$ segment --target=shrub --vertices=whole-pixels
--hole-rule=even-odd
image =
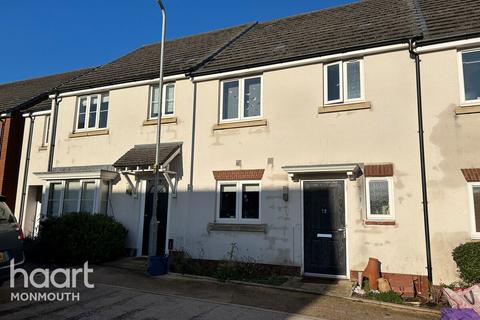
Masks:
[[[41,222],[39,236],[36,240],[28,240],[25,248],[27,258],[43,262],[52,262],[58,264],[81,264],[87,261],[90,263],[97,263],[113,260],[124,255],[124,248],[127,231],[120,223],[108,216],[100,214],[78,213],[65,214],[60,217],[51,217]]]
[[[480,242],[469,242],[461,245],[455,248],[452,253],[453,258],[457,265],[459,273],[461,279],[468,284],[480,283]]]

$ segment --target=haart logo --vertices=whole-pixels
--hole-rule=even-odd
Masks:
[[[68,268],[57,268],[50,271],[50,269],[36,268],[29,273],[23,268],[15,268],[15,263],[13,259],[10,263],[10,288],[15,289],[15,276],[20,275],[23,279],[23,288],[28,288],[32,287],[38,289],[46,289],[50,288],[61,289],[73,289],[77,288],[77,278],[79,274],[83,274],[83,285],[88,289],[95,288],[93,284],[89,283],[89,275],[94,270],[88,267],[88,262],[85,262],[83,268],[74,269]],[[80,295],[78,292],[21,292],[11,292],[11,301],[79,301]]]

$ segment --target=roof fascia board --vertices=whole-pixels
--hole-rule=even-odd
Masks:
[[[331,61],[333,60],[346,59],[368,55],[401,50],[408,49],[408,44],[404,43],[396,44],[378,47],[352,51],[305,59],[269,65],[226,72],[212,74],[193,77],[193,82],[199,82],[211,80],[231,77],[258,73],[301,66]]]
[[[475,37],[477,38],[466,39],[446,42],[429,45],[420,45],[416,48],[417,53],[426,53],[445,50],[459,48],[467,47],[471,46],[480,45],[480,37]]]
[[[58,97],[65,97],[82,95],[87,94],[96,93],[106,91],[120,89],[138,86],[154,84],[158,83],[159,77],[154,79],[145,80],[139,81],[129,82],[118,84],[105,86],[94,88],[60,93]],[[184,74],[179,74],[175,75],[164,77],[164,81],[166,82],[184,79],[188,77]],[[54,93],[48,96],[51,99],[55,98]]]

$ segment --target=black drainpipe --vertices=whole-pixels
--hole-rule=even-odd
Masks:
[[[420,63],[421,61],[419,55],[415,50],[415,39],[409,39],[409,49],[410,57],[415,60],[416,78],[417,111],[418,117],[418,124],[419,146],[421,173],[422,192],[423,212],[424,220],[425,242],[426,247],[427,269],[429,284],[433,284],[432,270],[431,251],[430,236],[429,225],[428,202],[426,174],[425,154],[424,141],[423,116],[422,105],[421,81],[420,70]]]
[[[30,120],[30,124],[28,140],[27,148],[26,153],[26,158],[23,177],[23,181],[21,199],[20,205],[19,220],[18,222],[23,229],[23,222],[26,192],[27,190],[27,183],[28,177],[29,165],[31,154],[31,149],[33,132],[35,120],[35,117],[29,116]]]
[[[60,101],[58,91],[57,93],[56,91],[54,100],[55,102],[53,110],[52,129],[50,143],[48,166],[47,170],[48,172],[52,171],[54,154],[56,137],[56,133],[58,117],[58,110]]]
[[[196,121],[196,109],[197,87],[197,83],[193,82],[193,98],[192,119],[192,128],[191,147],[190,172],[190,176],[188,188],[188,191],[193,191],[193,185],[194,177],[193,179],[194,171],[194,165],[195,143]]]

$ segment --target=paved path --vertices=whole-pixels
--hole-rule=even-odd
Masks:
[[[142,274],[109,267],[95,267],[91,282],[95,284],[95,289],[80,288],[80,302],[9,302],[9,288],[4,285],[0,290],[0,319],[173,319],[177,320],[190,319],[312,319],[366,319],[370,320],[385,319],[399,320],[422,319],[439,319],[434,315],[391,309],[379,306],[334,297],[314,295],[267,288],[192,280],[171,276],[152,279]]]

